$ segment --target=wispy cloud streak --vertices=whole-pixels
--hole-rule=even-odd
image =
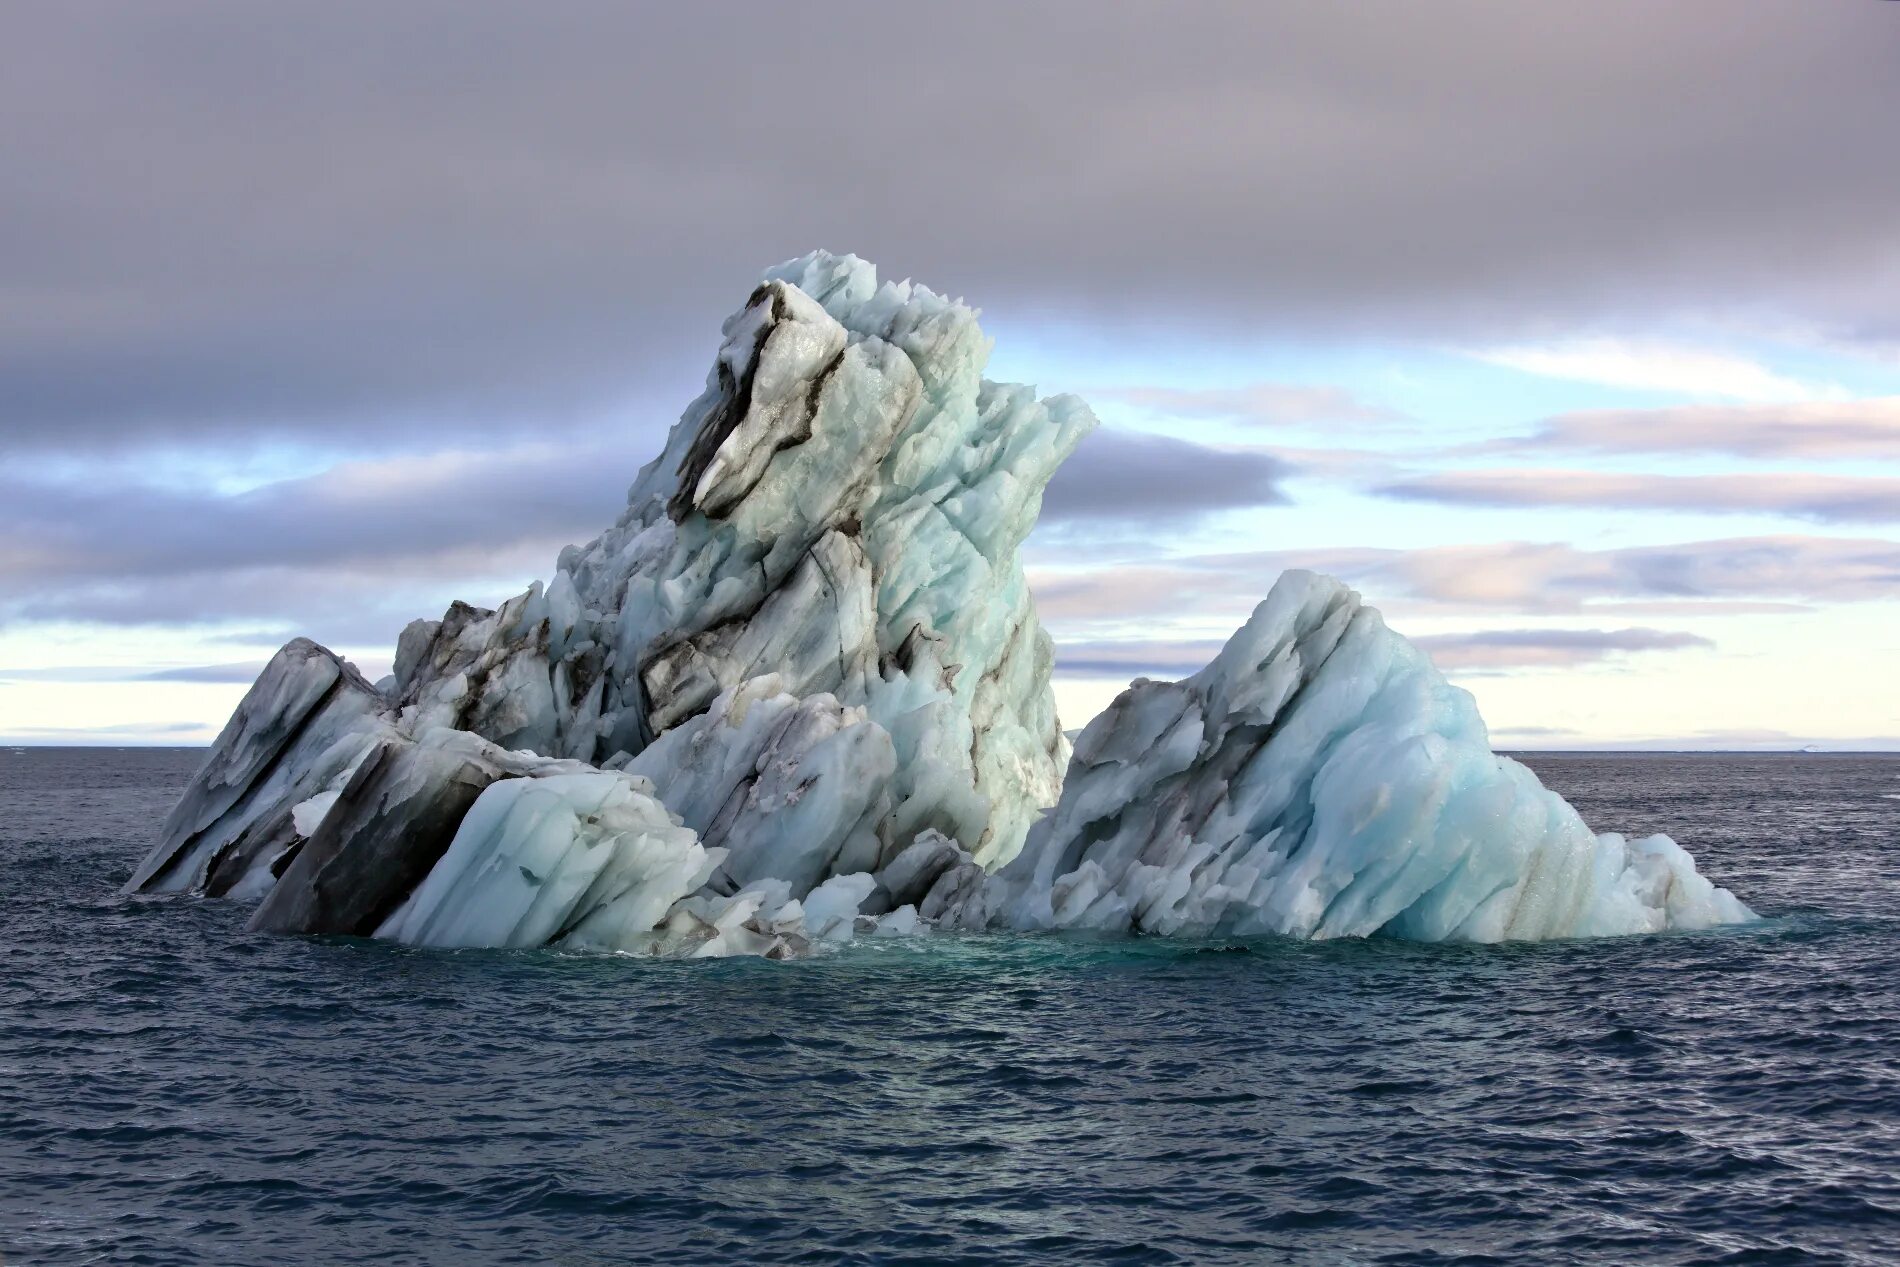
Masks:
[[[1508,629],[1418,636],[1412,640],[1428,652],[1435,664],[1447,673],[1535,668],[1570,668],[1615,658],[1629,653],[1714,648],[1712,639],[1685,632],[1634,627],[1608,630],[1576,629]]]
[[[1586,411],[1557,415],[1540,423],[1530,435],[1479,446],[1493,452],[1558,450],[1610,454],[1719,454],[1751,459],[1874,460],[1900,461],[1900,396],[1841,401],[1803,402],[1766,406],[1687,406],[1667,409]]]
[[[1436,504],[1524,509],[1557,506],[1583,506],[1609,509],[1767,514],[1834,523],[1900,523],[1900,478],[1783,473],[1678,476],[1650,474],[1619,474],[1564,470],[1523,470],[1495,469],[1421,476],[1375,486],[1371,491],[1382,497]]]
[[[1339,576],[1358,587],[1376,607],[1402,603],[1412,611],[1435,613],[1466,611],[1552,615],[1590,611],[1684,615],[1796,609],[1809,604],[1893,600],[1900,596],[1900,541],[1800,536],[1713,539],[1666,545],[1589,550],[1562,543],[1502,542],[1417,549],[1345,548],[1194,555],[1160,562],[1089,569],[1038,569],[1030,575],[1040,611],[1061,630],[1152,618],[1153,613],[1233,619],[1262,598],[1282,570],[1298,566]]]
[[[1816,395],[1816,386],[1774,371],[1752,359],[1717,350],[1660,343],[1598,338],[1543,345],[1519,345],[1475,350],[1468,354],[1483,362],[1538,375],[1619,388],[1754,402],[1793,401]]]

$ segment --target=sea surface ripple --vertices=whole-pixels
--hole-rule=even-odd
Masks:
[[[253,936],[231,903],[116,895],[202,751],[0,749],[0,1254],[9,1264],[1304,1263],[1900,1263],[1900,758],[1838,756],[1533,755],[1527,760],[1601,829],[1670,832],[1767,919],[1741,931],[1502,947],[1417,946],[1388,940],[1211,944],[994,935],[874,942],[817,961],[667,963],[546,953],[419,951],[364,941]]]

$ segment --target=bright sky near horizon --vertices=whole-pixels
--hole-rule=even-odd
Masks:
[[[604,529],[710,365],[720,326],[762,267],[815,246],[852,251],[983,308],[996,377],[1084,395],[1105,423],[1053,484],[1027,560],[1042,616],[1058,643],[1058,703],[1076,727],[1135,675],[1177,677],[1201,665],[1289,565],[1341,575],[1478,697],[1499,747],[1900,748],[1900,164],[1884,161],[1900,102],[1900,4],[1611,0],[1591,6],[1461,2],[1399,7],[1264,5],[907,7],[828,3],[798,7],[444,3],[15,7],[0,29],[0,743],[206,743],[272,649],[302,632],[383,674],[401,625],[458,598],[489,605],[550,574],[558,548]]]

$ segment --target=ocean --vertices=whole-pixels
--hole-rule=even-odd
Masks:
[[[117,895],[203,750],[0,749],[0,1258],[19,1264],[1039,1264],[1052,1263],[1535,1264],[1900,1264],[1900,756],[1532,754],[1524,758],[1599,829],[1676,835],[1708,873],[1767,917],[1758,925],[1699,934],[1493,947],[1427,946],[1388,941],[1199,943],[982,934],[871,942],[819,960],[665,962],[533,952],[435,952],[362,941],[249,936],[235,904]]]

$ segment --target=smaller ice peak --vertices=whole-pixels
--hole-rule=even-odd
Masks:
[[[1700,875],[1691,856],[1665,835],[1632,842],[1616,834],[1597,835],[1525,766],[1494,754],[1474,700],[1336,579],[1288,571],[1208,667],[1180,682],[1137,681],[1081,733],[1056,808],[1032,829],[1022,854],[997,877],[989,894],[1000,922],[1022,928],[1079,928],[1191,936],[1275,934],[1314,938],[1384,934],[1429,941],[1533,940],[1702,928],[1754,918],[1741,902]]]
[[[655,797],[647,780],[621,772],[589,771],[507,779],[490,784],[471,805],[442,856],[411,896],[376,929],[377,937],[432,948],[556,948],[678,958],[736,957],[798,958],[865,933],[890,934],[915,930],[914,909],[878,915],[862,911],[878,884],[869,873],[839,874],[795,896],[793,883],[771,876],[736,889],[713,882],[728,850],[708,847]]]

